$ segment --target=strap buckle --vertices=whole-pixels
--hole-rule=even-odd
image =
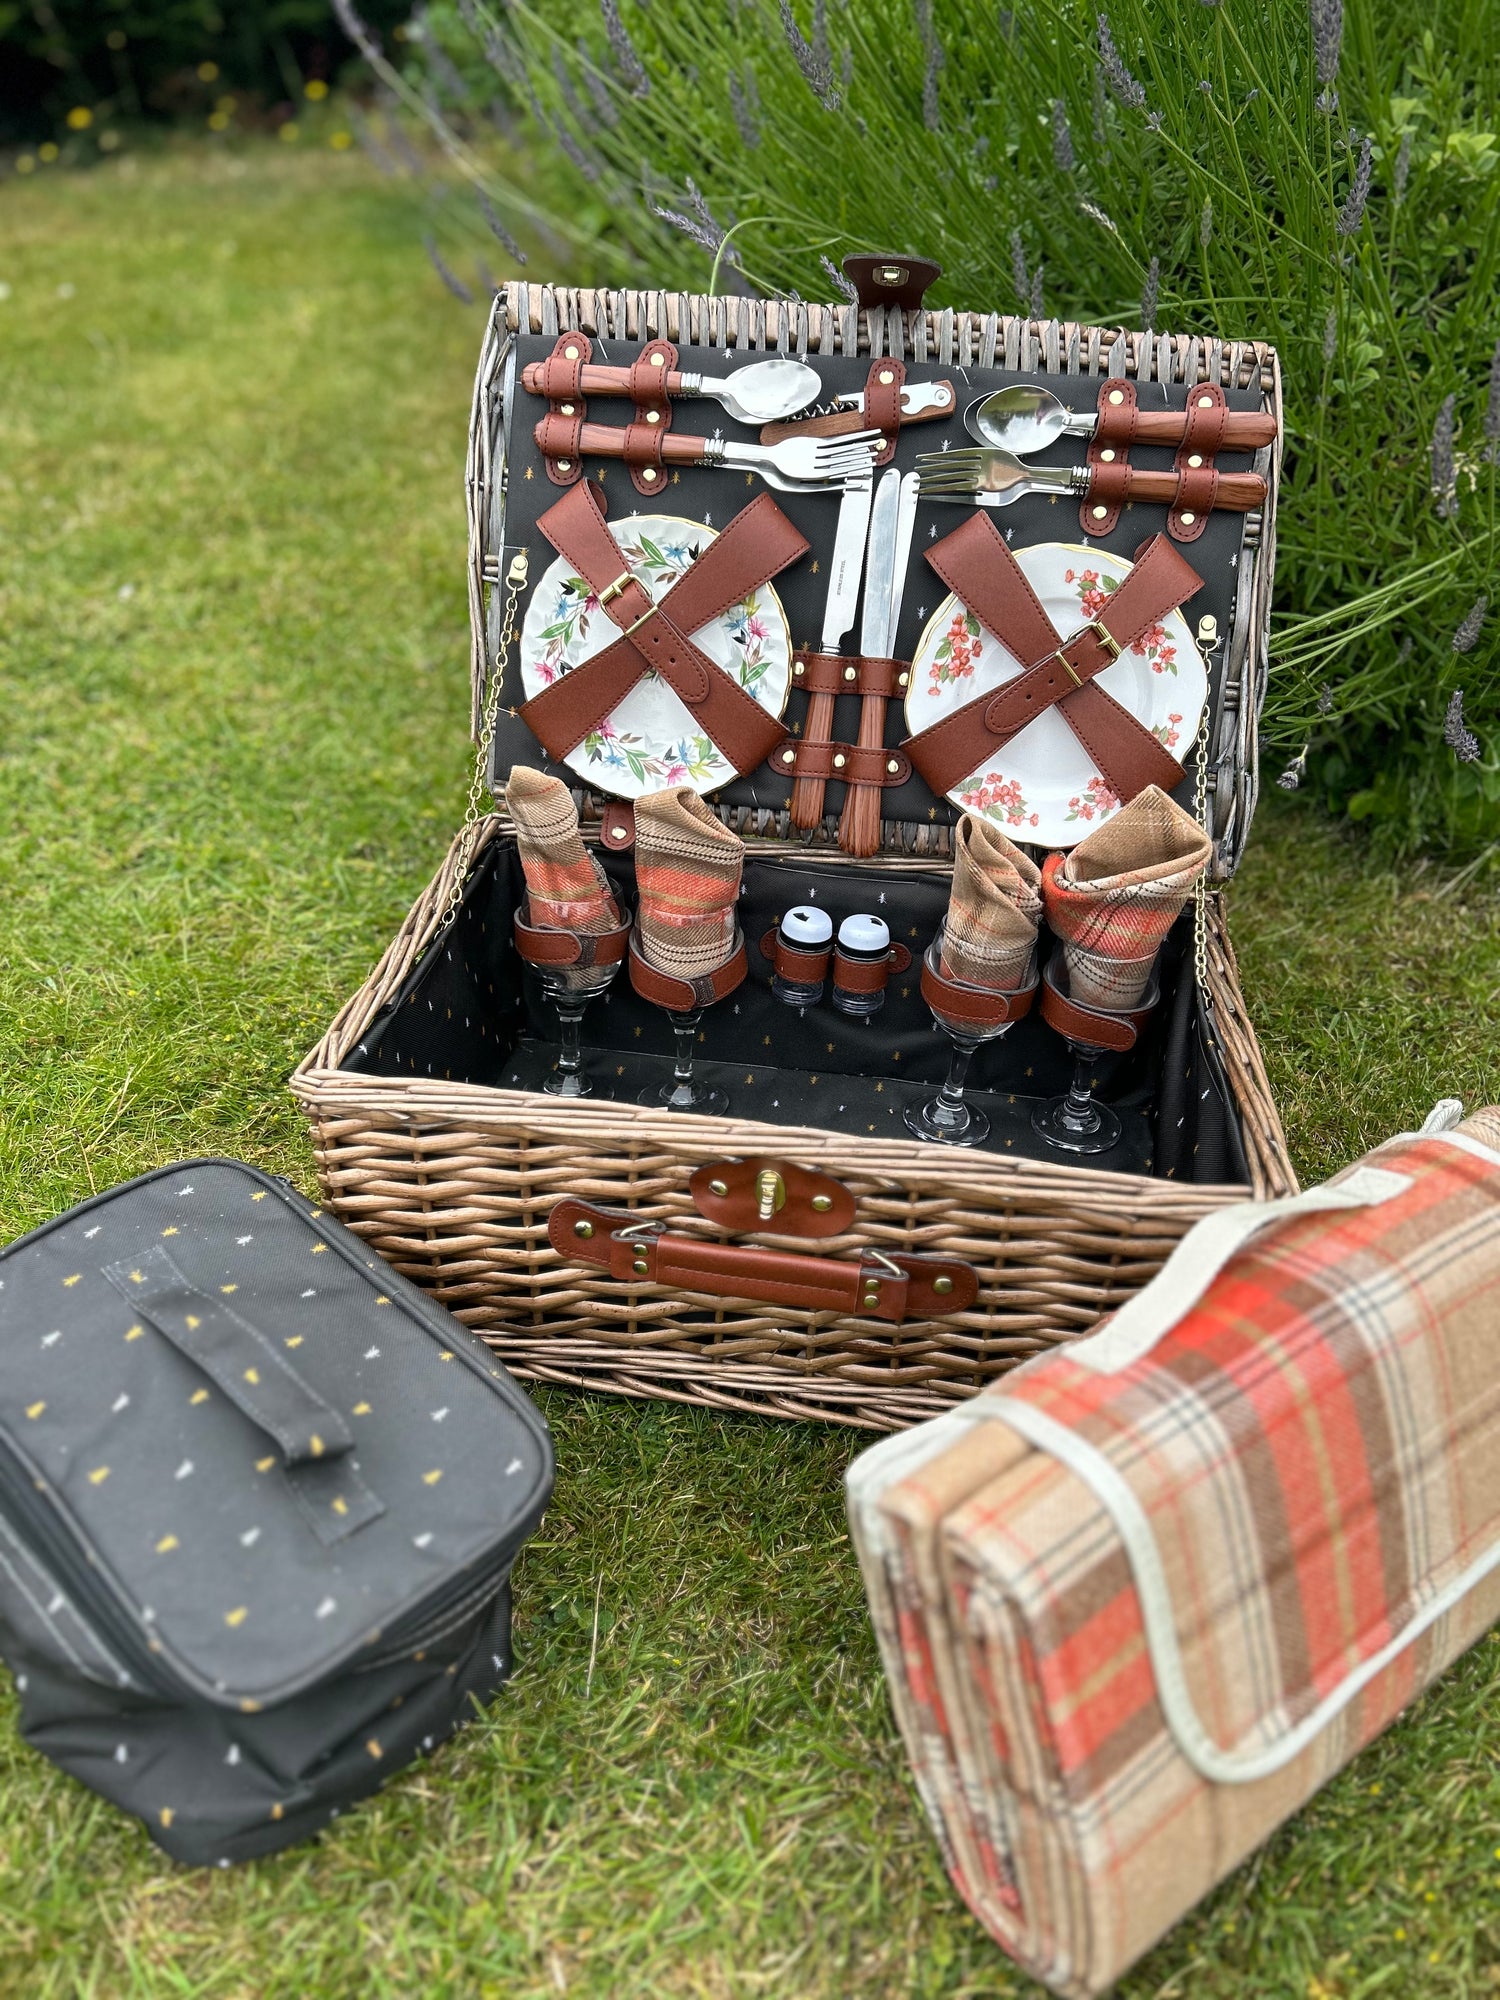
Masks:
[[[622,594],[635,580],[631,572],[627,569],[601,591],[598,600],[601,608],[607,605]]]
[[[1058,647],[1052,657],[1064,667],[1075,687],[1081,687],[1083,682],[1067,655],[1066,648],[1087,632],[1091,632],[1109,655],[1112,663],[1120,657],[1122,648],[1108,629],[1099,619],[1094,619],[1078,633]]]

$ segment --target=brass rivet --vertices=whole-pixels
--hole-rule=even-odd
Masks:
[[[571,468],[571,462],[565,459],[557,460],[557,469],[562,472],[568,472]]]
[[[895,380],[893,371],[887,369],[879,371],[878,380],[882,386],[890,386]]]
[[[782,761],[786,764],[790,764],[794,762],[795,756],[795,751],[790,748],[783,752]]]
[[[579,350],[576,345],[570,345],[564,349],[565,358],[571,361],[579,358]]]
[[[905,688],[908,684],[909,676],[906,672],[902,672],[898,677],[897,682],[898,687]]]
[[[1113,462],[1116,455],[1114,449],[1108,448],[1100,452],[1100,457],[1103,462]]]
[[[586,1220],[580,1220],[575,1223],[574,1230],[576,1236],[585,1239],[593,1238],[594,1228],[592,1223]]]
[[[847,681],[853,682],[857,677],[857,669],[851,665],[844,670],[843,678]]]
[[[1213,404],[1213,399],[1211,395],[1205,394],[1198,399],[1198,407],[1203,408],[1210,408]]]
[[[666,356],[659,352],[654,352],[649,356],[650,365],[660,368],[666,366]]]
[[[800,676],[805,672],[804,663],[798,662],[794,666],[794,676]]]
[[[608,829],[609,838],[616,841],[620,841],[626,838],[626,829],[622,826],[613,826]]]
[[[834,756],[832,763],[834,769],[841,769],[845,767],[846,757],[841,753]]]
[[[946,1296],[954,1290],[954,1280],[948,1276],[940,1276],[934,1279],[933,1289],[936,1294]]]
[[[812,1197],[811,1204],[812,1209],[818,1213],[825,1213],[831,1210],[833,1205],[833,1200],[831,1196],[824,1194],[819,1194]]]
[[[900,765],[898,760],[892,759],[887,762],[887,772],[892,775],[898,774],[900,769]]]
[[[632,1269],[635,1275],[647,1275],[649,1267],[646,1258],[637,1258],[633,1263]]]
[[[878,1293],[865,1293],[863,1300],[863,1305],[868,1308],[878,1307],[880,1302]]]
[[[570,417],[575,414],[575,406],[570,403],[565,403],[560,406],[561,413],[565,416]]]
[[[1180,516],[1181,523],[1185,526],[1192,525],[1196,518],[1195,514],[1190,511],[1185,511]]]
[[[646,420],[648,424],[656,424],[660,422],[660,412],[653,410],[646,412]]]
[[[710,1182],[710,1192],[716,1196],[722,1197],[727,1195],[728,1191],[727,1185],[724,1181],[716,1179]]]
[[[1192,468],[1197,468],[1201,466],[1203,462],[1202,456],[1198,454],[1192,454],[1188,456],[1187,465]]]
[[[1099,505],[1092,508],[1092,517],[1097,520],[1101,520],[1106,518],[1109,510],[1106,506]]]
[[[656,480],[657,475],[654,469],[648,467],[643,470],[642,475],[643,480],[647,483],[652,483]]]
[[[1108,402],[1112,405],[1120,405],[1125,399],[1123,391],[1117,389],[1110,392],[1108,396]]]

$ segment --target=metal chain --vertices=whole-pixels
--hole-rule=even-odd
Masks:
[[[1194,967],[1198,994],[1207,999],[1207,867],[1198,877],[1194,890]],[[1206,697],[1196,743],[1197,765],[1195,791],[1195,816],[1202,827],[1208,832],[1208,765],[1211,703]]]
[[[489,786],[490,764],[507,652],[516,635],[516,611],[528,579],[528,558],[524,548],[513,557],[506,574],[504,606],[495,657],[486,684],[474,766],[470,782],[465,815],[459,834],[458,860],[449,899],[433,937],[440,936],[451,924],[461,904],[484,811],[484,797]]]

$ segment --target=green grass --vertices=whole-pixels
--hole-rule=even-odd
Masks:
[[[478,317],[447,297],[411,242],[402,200],[353,159],[316,163],[266,149],[229,161],[195,152],[5,190],[0,302],[0,1074],[0,1222],[10,1235],[109,1182],[191,1152],[231,1151],[313,1185],[309,1150],[283,1078],[375,958],[460,819],[468,759],[461,463]],[[453,1745],[311,1846],[228,1874],[176,1870],[126,1821],[20,1746],[0,1696],[0,1993],[33,1996],[638,1996],[982,1996],[1033,1994],[966,1915],[942,1876],[891,1726],[840,1509],[840,1478],[858,1434],[549,1393],[561,1468],[554,1508],[518,1570],[517,1680]],[[1486,1644],[1153,1955],[1122,1990],[1146,1996],[1474,1995],[1499,1959],[1500,1646]],[[1437,1094],[1496,1095],[1496,909],[1449,875],[1371,871],[1355,845],[1273,791],[1234,897],[1236,938],[1300,1168],[1315,1176],[1421,1114]]]

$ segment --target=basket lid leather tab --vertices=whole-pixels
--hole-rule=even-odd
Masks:
[[[916,311],[921,308],[926,291],[941,275],[941,266],[934,261],[903,254],[885,255],[854,254],[844,258],[842,268],[855,289],[859,306],[868,309],[896,306],[905,311]]]
[[[735,1232],[762,1231],[784,1236],[819,1238],[841,1235],[854,1225],[855,1199],[851,1191],[830,1175],[780,1158],[752,1156],[745,1159],[714,1162],[699,1168],[690,1179],[690,1193],[698,1213],[721,1227]]]

